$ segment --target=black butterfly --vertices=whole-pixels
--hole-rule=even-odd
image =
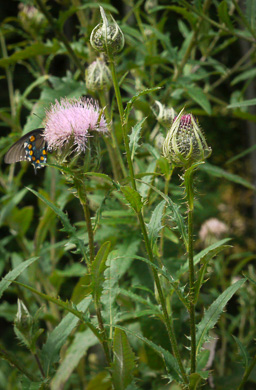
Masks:
[[[13,144],[6,154],[4,158],[4,162],[8,164],[26,160],[31,162],[34,167],[35,171],[38,169],[42,168],[44,163],[46,163],[47,159],[47,145],[43,135],[44,129],[40,128],[31,131],[26,134],[20,138],[17,142]]]

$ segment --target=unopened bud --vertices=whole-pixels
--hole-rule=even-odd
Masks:
[[[33,320],[27,308],[23,302],[22,302],[19,298],[17,302],[18,304],[18,308],[15,320],[15,324],[16,326],[22,333],[27,332],[30,330]]]
[[[31,5],[20,3],[18,7],[19,9],[18,18],[19,18],[23,28],[34,37],[41,33],[45,32],[45,26],[46,28],[47,21],[45,17],[38,9]]]
[[[202,161],[209,157],[211,153],[211,148],[209,148],[204,137],[203,133],[200,129],[198,124],[192,114],[182,115],[184,108],[174,120],[172,125],[167,135],[163,145],[163,152],[164,156],[170,160],[173,164],[177,166],[181,166],[186,168],[190,166],[194,163]]]
[[[111,56],[119,52],[123,49],[125,40],[124,41],[124,36],[121,30],[115,20],[111,14],[112,24],[108,22],[104,9],[100,5],[100,9],[103,23],[98,24],[93,30],[90,37],[90,41],[93,48],[99,52],[103,52],[109,56]]]
[[[173,108],[169,108],[165,106],[161,103],[159,101],[155,101],[154,105],[152,106],[152,110],[158,122],[159,122],[165,127],[169,127],[171,126],[176,115],[176,113]]]
[[[107,65],[102,61],[98,59],[95,61],[87,68],[85,73],[86,85],[88,89],[94,91],[106,89],[108,90],[111,86],[112,84],[112,80],[111,73]]]

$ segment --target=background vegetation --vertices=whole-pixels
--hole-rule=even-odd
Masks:
[[[159,88],[141,96],[135,101],[128,123],[129,133],[140,123],[129,142],[134,149],[133,162],[152,249],[155,257],[161,259],[165,271],[186,291],[188,280],[185,248],[182,242],[180,216],[186,221],[186,206],[180,178],[182,171],[175,169],[170,182],[170,166],[162,157],[156,141],[159,134],[166,136],[167,128],[158,116],[156,101],[178,112],[183,108],[197,116],[213,153],[209,160],[198,168],[195,178],[196,194],[194,224],[195,251],[202,260],[205,247],[213,245],[210,258],[205,261],[206,273],[196,308],[196,324],[200,322],[206,309],[230,286],[247,276],[248,280],[233,295],[216,325],[211,331],[207,349],[201,354],[198,363],[200,374],[190,388],[199,388],[198,378],[205,377],[204,388],[237,389],[244,375],[244,389],[254,389],[256,380],[255,361],[255,311],[256,277],[254,268],[256,231],[255,76],[256,5],[254,1],[222,0],[188,1],[102,1],[101,5],[115,17],[125,37],[125,47],[114,60],[124,105],[142,90]],[[160,305],[151,270],[145,260],[147,254],[136,214],[118,185],[129,186],[129,179],[124,178],[119,162],[111,163],[108,146],[102,141],[100,166],[96,171],[108,176],[87,175],[85,183],[94,230],[96,252],[108,245],[106,269],[101,272],[100,287],[102,314],[108,334],[115,356],[121,355],[126,364],[123,376],[116,359],[110,369],[119,377],[111,379],[102,348],[91,328],[95,323],[95,307],[90,300],[90,289],[78,241],[87,246],[88,236],[82,208],[60,170],[48,166],[35,176],[32,165],[26,162],[8,166],[2,162],[0,176],[1,202],[0,231],[0,274],[7,277],[0,284],[0,320],[1,334],[0,389],[111,389],[114,382],[115,389],[182,389],[173,373],[169,355],[165,355],[162,349],[172,351],[164,325],[157,317]],[[99,4],[84,0],[2,2],[0,8],[2,17],[0,30],[1,52],[0,122],[1,126],[0,155],[1,161],[11,145],[25,133],[42,126],[46,110],[56,99],[89,96],[100,99],[97,91],[88,90],[84,77],[85,69],[99,56],[90,45],[90,32],[100,21]],[[169,314],[173,315],[174,327],[183,363],[189,368],[189,355],[189,315],[169,283],[161,278]],[[105,96],[120,150],[127,170],[120,120],[113,87]],[[25,304],[31,316],[28,331],[29,347],[17,324],[17,297]],[[226,230],[222,235],[215,231],[206,237],[199,233],[204,222],[211,218],[217,218],[225,224]],[[10,283],[17,277],[19,282],[32,287],[42,295],[36,294],[20,285]],[[25,325],[28,317],[21,306]],[[172,200],[164,203],[162,193]],[[80,319],[74,313],[86,312]],[[27,5],[35,7],[28,12]],[[218,248],[226,249],[218,254]],[[126,352],[121,354],[120,345]]]

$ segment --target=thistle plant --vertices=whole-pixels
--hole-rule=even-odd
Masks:
[[[249,66],[255,62],[255,34],[251,9],[246,1],[246,14],[241,11],[238,2],[181,2],[178,7],[159,5],[157,0],[127,3],[125,9],[103,0],[102,6],[78,0],[66,0],[61,5],[41,0],[26,1],[17,11],[17,18],[7,18],[1,22],[0,40],[2,55],[0,66],[6,72],[0,81],[9,94],[10,110],[1,107],[0,118],[4,135],[11,126],[11,134],[1,138],[1,156],[5,156],[1,169],[1,211],[0,272],[7,274],[0,283],[0,296],[6,294],[0,304],[2,339],[0,346],[0,375],[2,388],[55,390],[64,389],[148,390],[171,389],[198,390],[225,383],[227,390],[244,389],[255,366],[255,272],[251,263],[255,260],[255,240],[239,235],[239,246],[232,223],[244,223],[236,208],[242,187],[245,200],[252,199],[253,184],[237,174],[240,162],[253,148],[243,152],[235,144],[242,119],[253,117],[240,102],[255,74]],[[251,45],[232,68],[229,52],[241,40]],[[179,33],[184,41],[179,48],[176,41]],[[251,284],[248,288],[243,277],[245,271]],[[239,153],[226,163],[225,156],[233,156],[235,149]],[[237,357],[237,348],[242,353],[243,365]],[[232,248],[229,244],[228,232],[233,236]],[[210,161],[211,151],[208,141],[215,151]],[[223,309],[231,299],[226,315]],[[232,89],[228,88],[228,79],[232,80]],[[223,83],[225,92],[217,87]]]

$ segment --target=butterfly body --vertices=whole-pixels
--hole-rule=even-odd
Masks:
[[[36,129],[28,133],[22,137],[15,143],[11,147],[6,154],[4,159],[5,163],[9,164],[14,163],[20,161],[26,161],[24,160],[30,161],[36,170],[42,168],[45,163],[46,163],[47,159],[47,145],[43,136],[44,128],[39,128],[41,129]]]

